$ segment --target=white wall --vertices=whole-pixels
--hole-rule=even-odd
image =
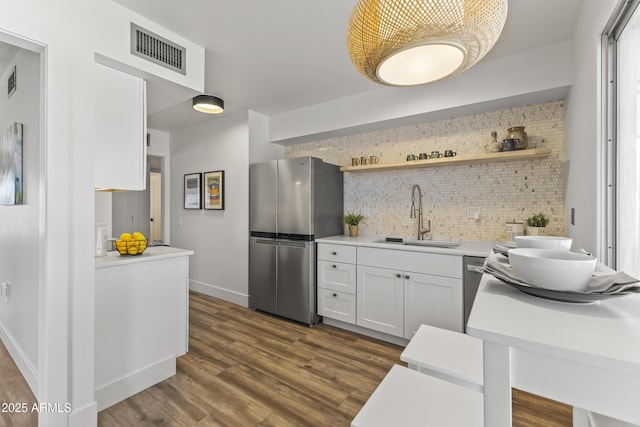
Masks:
[[[40,272],[38,267],[42,266],[40,231],[38,225],[41,206],[40,194],[42,173],[40,169],[41,158],[39,137],[40,131],[39,103],[40,99],[40,58],[38,54],[25,50],[20,50],[8,70],[0,79],[4,83],[15,64],[17,77],[17,90],[8,100],[4,93],[0,98],[0,132],[4,133],[11,122],[23,123],[23,167],[24,205],[0,206],[0,282],[10,282],[9,302],[0,298],[0,336],[15,360],[33,391],[37,392],[38,358],[38,336]]]
[[[284,159],[284,150],[283,146],[269,142],[269,117],[258,113],[254,111],[249,110],[248,114],[249,122],[249,163],[256,163],[280,159]]]
[[[248,118],[246,112],[233,115],[217,117],[210,122],[171,134],[171,195],[171,226],[172,246],[193,250],[195,254],[190,257],[190,285],[192,289],[242,305],[248,306],[248,187],[249,139]],[[209,172],[224,169],[225,210],[183,210],[184,174]]]
[[[89,2],[78,0],[23,0],[0,13],[0,41],[8,42],[42,54],[41,94],[39,98],[41,125],[38,141],[41,158],[39,164],[39,213],[31,226],[38,229],[38,255],[44,264],[34,266],[39,279],[38,357],[37,397],[40,402],[52,404],[71,403],[72,412],[44,412],[39,414],[39,424],[49,426],[89,426],[97,424],[94,391],[94,239],[95,205],[93,185],[94,159],[93,65],[97,49],[105,55],[122,50],[120,25],[136,16],[110,0],[96,0]],[[11,242],[13,251],[26,254],[35,243],[19,240]],[[135,68],[127,54],[115,59]],[[2,234],[0,246],[8,244]],[[146,72],[154,74],[153,67],[147,66]]]
[[[484,60],[465,72],[449,79],[427,85],[406,88],[386,87],[324,103],[287,112],[270,117],[269,130],[269,141],[287,144],[309,141],[308,135],[315,135],[315,139],[335,137],[342,134],[378,130],[384,125],[385,129],[453,117],[554,100],[563,98],[572,78],[572,41],[567,41],[507,56]]]
[[[567,99],[566,112],[567,120],[566,124],[567,140],[566,154],[567,160],[566,208],[567,228],[568,235],[574,239],[574,246],[584,248],[602,257],[600,237],[602,222],[599,213],[599,203],[602,203],[598,178],[600,167],[601,134],[602,130],[601,51],[601,36],[618,0],[605,0],[601,1],[584,1],[574,34],[574,48],[573,59],[574,63],[573,84]],[[570,209],[575,207],[575,225],[570,224]]]

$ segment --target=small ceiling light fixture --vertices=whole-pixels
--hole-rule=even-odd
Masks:
[[[411,86],[437,81],[462,72],[477,63],[493,46],[501,34],[507,15],[507,0],[359,0],[352,13],[347,32],[347,48],[353,63],[360,73],[374,82],[394,86]]]
[[[224,112],[224,103],[223,99],[210,95],[198,95],[193,98],[193,108],[197,111],[204,113],[211,114],[218,114]]]

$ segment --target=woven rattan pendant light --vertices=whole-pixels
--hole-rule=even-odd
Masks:
[[[440,80],[464,71],[480,60],[493,46],[501,34],[507,15],[507,0],[359,0],[352,13],[347,32],[347,47],[351,58],[358,71],[372,81],[393,86],[412,86]]]

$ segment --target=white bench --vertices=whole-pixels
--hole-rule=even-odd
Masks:
[[[401,355],[400,359],[408,364],[409,368],[416,370],[422,373],[454,383],[482,393],[484,389],[483,382],[483,347],[482,340],[461,333],[425,325],[421,325]]]
[[[394,365],[351,423],[351,427],[381,427],[396,426],[411,427],[415,426],[460,427],[483,427],[484,421],[483,394],[469,389],[416,371],[399,365]]]

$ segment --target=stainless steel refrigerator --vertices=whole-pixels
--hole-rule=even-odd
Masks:
[[[250,227],[249,258],[249,307],[310,325],[317,323],[315,238],[342,234],[343,196],[343,176],[338,166],[326,163],[316,158],[304,157],[251,164],[249,169],[250,183],[249,187]]]

